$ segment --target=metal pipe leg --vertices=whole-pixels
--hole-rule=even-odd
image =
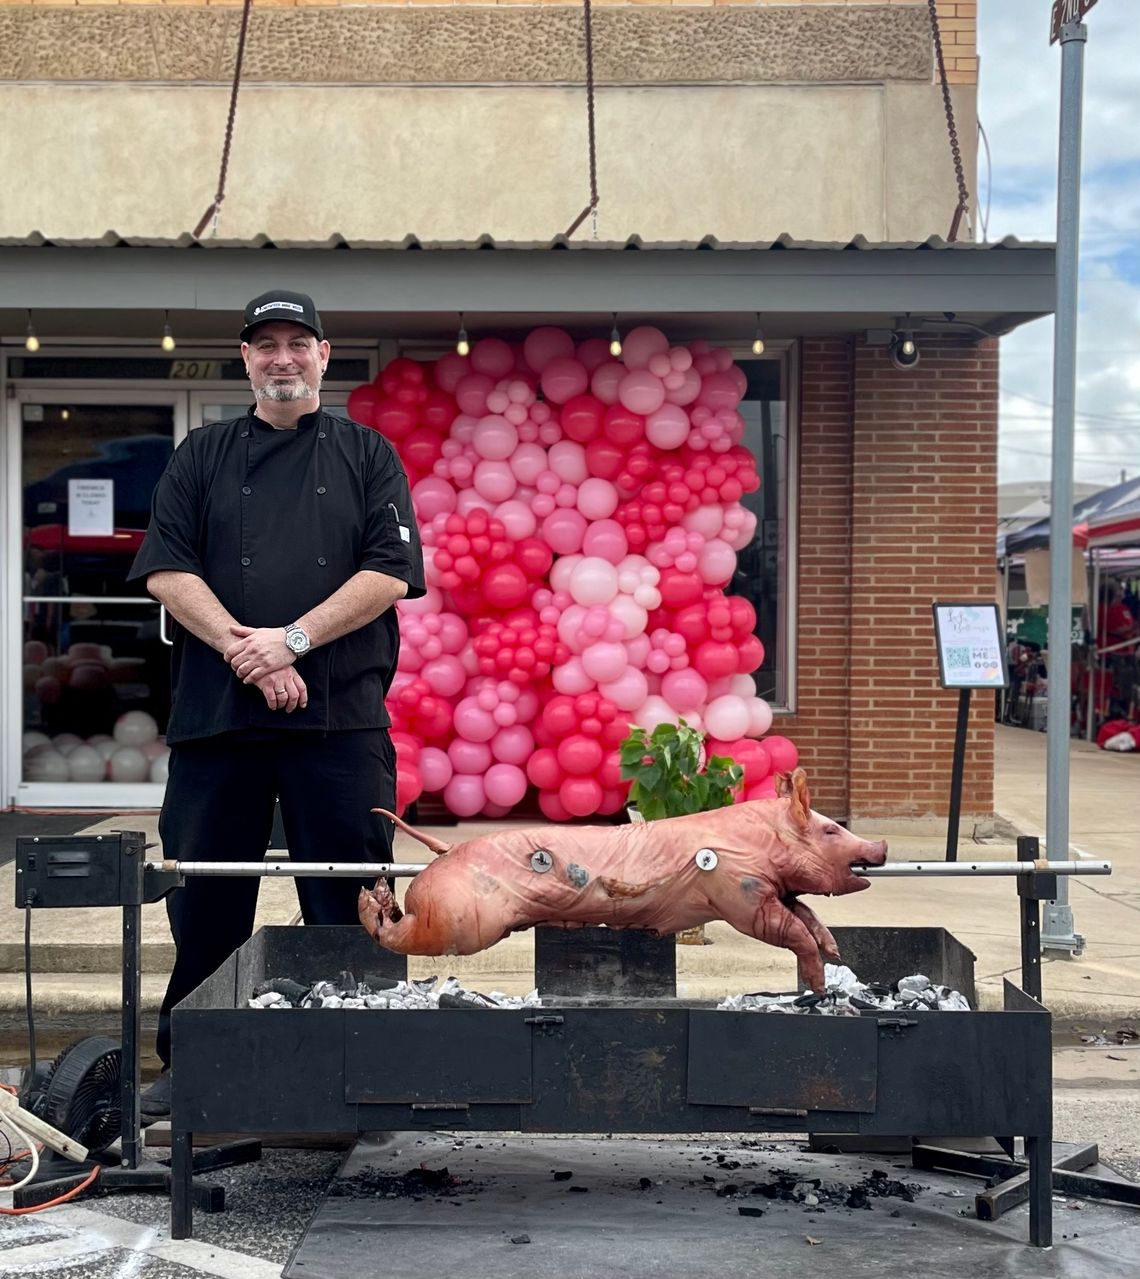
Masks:
[[[171,1210],[171,1238],[176,1239],[191,1238],[193,1225],[192,1178],[193,1151],[192,1146],[192,1134],[186,1131],[171,1130],[171,1179],[170,1188]]]
[[[1043,1248],[1052,1246],[1053,1238],[1052,1215],[1052,1145],[1051,1134],[1025,1137],[1026,1161],[1029,1169],[1030,1187],[1030,1214],[1029,1233],[1031,1245]]]

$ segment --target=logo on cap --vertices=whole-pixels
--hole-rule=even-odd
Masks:
[[[260,315],[269,310],[283,309],[304,314],[304,307],[298,304],[286,301],[279,300],[263,304],[255,309],[253,313],[255,317]]]

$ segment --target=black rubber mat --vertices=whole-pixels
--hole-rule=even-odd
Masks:
[[[16,849],[16,839],[25,836],[45,836],[66,835],[78,833],[106,820],[114,814],[101,811],[96,813],[66,814],[41,814],[25,812],[12,812],[0,813],[0,865],[6,864],[14,858]]]

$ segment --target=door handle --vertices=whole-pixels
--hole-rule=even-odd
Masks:
[[[173,641],[169,636],[167,632],[167,621],[168,615],[166,607],[160,604],[160,639],[163,644],[167,646],[173,646]]]

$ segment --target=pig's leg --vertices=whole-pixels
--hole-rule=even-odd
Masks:
[[[363,927],[377,943],[387,949],[401,954],[440,953],[432,938],[426,934],[415,914],[401,912],[386,878],[380,878],[372,889],[362,888],[358,900],[358,914]]]
[[[741,883],[727,903],[722,899],[715,902],[723,919],[739,931],[771,945],[791,950],[797,957],[800,981],[819,995],[825,992],[824,970],[819,945],[806,924],[777,897],[767,893],[758,896],[756,888],[748,889]]]
[[[799,899],[793,897],[785,900],[787,906],[808,929],[815,941],[822,956],[833,962],[839,962],[840,956],[836,942],[829,930],[808,906]]]

